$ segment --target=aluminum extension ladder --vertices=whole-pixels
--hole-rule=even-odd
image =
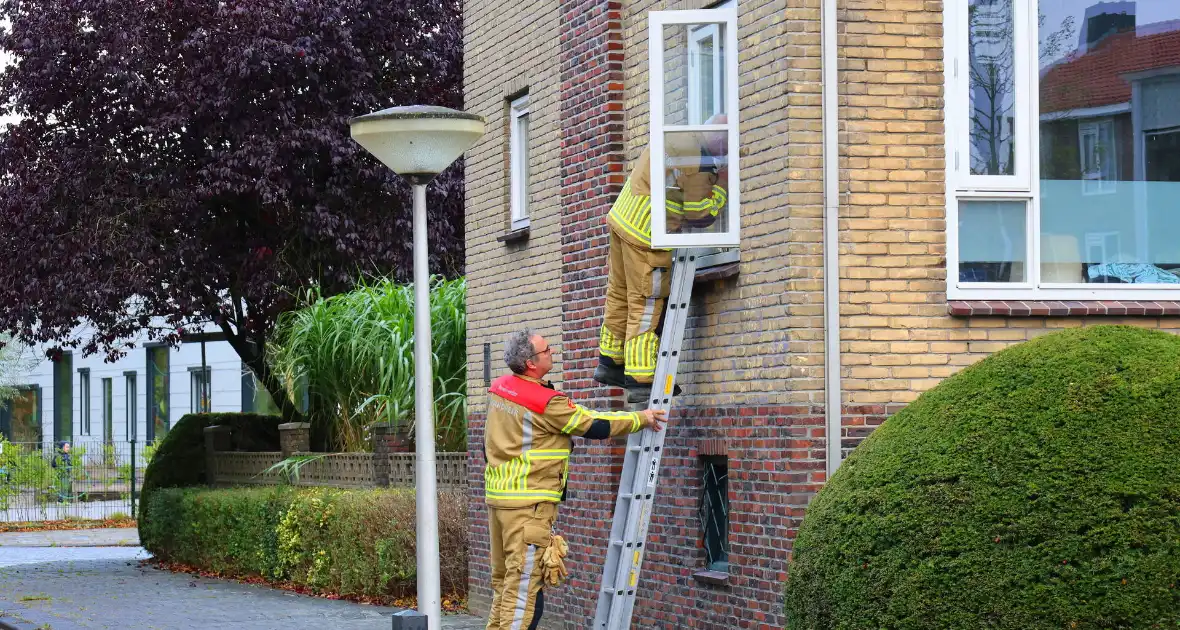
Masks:
[[[666,430],[658,432],[644,430],[629,436],[616,503],[607,556],[600,587],[599,598],[592,628],[596,630],[624,630],[630,627],[646,540],[651,518]],[[717,250],[675,249],[670,290],[649,407],[670,411],[690,300],[697,269],[703,258],[716,258],[711,253]]]

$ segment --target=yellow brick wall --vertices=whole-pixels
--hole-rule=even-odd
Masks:
[[[847,0],[842,3],[840,45],[841,186],[844,197],[841,210],[841,274],[842,356],[844,401],[848,406],[886,405],[895,410],[956,371],[1010,345],[1065,327],[1120,323],[1153,328],[1180,329],[1180,319],[1091,317],[1081,318],[982,317],[956,318],[947,315],[945,147],[942,2],[931,0]]]
[[[823,400],[822,273],[822,222],[819,0],[739,0],[741,155],[742,262],[738,278],[696,287],[693,327],[686,333],[685,354],[678,379],[687,394],[683,404],[697,406],[815,404]],[[624,3],[625,75],[628,158],[633,161],[644,149],[648,132],[648,26],[646,15],[649,10],[706,8],[711,3],[700,0],[635,0]]]
[[[552,378],[560,382],[561,296],[559,57],[559,17],[556,3],[549,0],[469,0],[464,3],[465,34],[465,109],[487,118],[487,132],[466,155],[466,242],[468,298],[469,409],[482,414],[484,395],[483,343],[492,342],[491,378],[507,372],[502,360],[503,340],[511,332],[527,326],[546,336],[556,350]],[[496,240],[509,230],[508,99],[526,90],[529,94],[531,155],[530,238],[525,244],[507,245]]]

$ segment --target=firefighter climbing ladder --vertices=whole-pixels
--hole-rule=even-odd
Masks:
[[[629,435],[610,536],[610,541],[593,626],[594,630],[626,630],[630,624],[652,511],[666,431],[656,432],[646,430]],[[675,249],[670,291],[654,381],[648,406],[654,409],[671,410],[676,374],[687,321],[689,303],[698,266],[708,250],[694,249]]]

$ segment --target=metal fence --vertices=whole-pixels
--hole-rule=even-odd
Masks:
[[[80,441],[71,442],[68,452],[51,443],[0,443],[0,521],[11,522],[57,520],[74,518],[97,519],[134,516],[146,464],[154,448],[135,441]]]

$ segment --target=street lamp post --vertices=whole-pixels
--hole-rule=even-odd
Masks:
[[[441,604],[438,538],[436,471],[433,411],[431,332],[429,300],[426,211],[426,185],[474,144],[484,132],[484,119],[479,116],[443,107],[427,106],[407,106],[386,109],[351,119],[350,124],[352,138],[389,168],[410,182],[413,188],[413,275],[415,306],[415,385],[417,572],[418,611],[426,616],[429,630],[439,630],[441,626]]]

